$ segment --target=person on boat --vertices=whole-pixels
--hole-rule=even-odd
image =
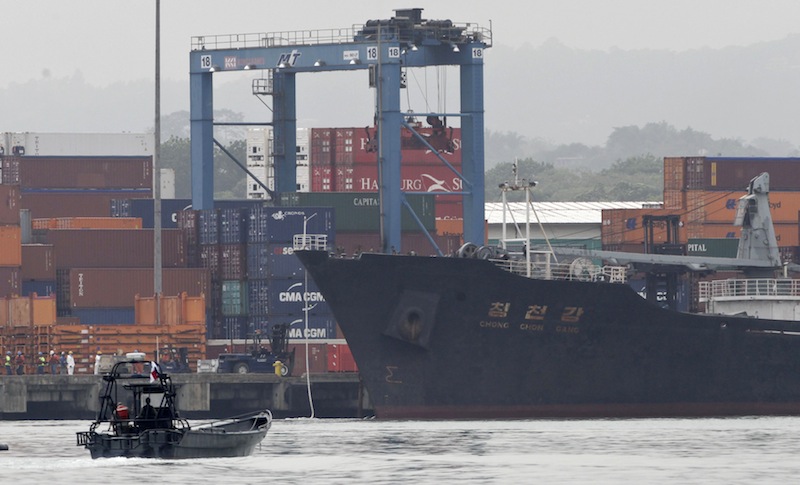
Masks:
[[[54,350],[50,350],[50,359],[49,357],[50,371],[51,375],[55,375],[58,374],[59,364],[60,366],[60,361],[59,357]]]
[[[38,355],[37,370],[37,374],[44,374],[47,361],[43,353],[44,352],[39,352]]]
[[[122,402],[118,402],[116,406],[113,411],[112,422],[117,433],[118,434],[123,434],[129,431],[130,426],[129,423],[130,416],[128,407]]]
[[[15,360],[16,370],[16,374],[19,375],[23,375],[24,373],[25,359],[24,355],[22,351],[18,351]]]
[[[75,362],[72,351],[69,351],[67,356],[66,359],[67,373],[68,375],[72,375],[74,374]]]
[[[11,353],[9,350],[8,352],[6,352],[4,364],[6,370],[6,374],[8,375],[12,375],[13,374],[12,370]]]
[[[137,375],[142,375],[143,373],[143,362],[139,361],[132,363],[132,374]],[[134,349],[134,353],[138,354],[139,353],[138,349]]]
[[[151,405],[151,401],[150,397],[146,397],[145,404],[142,408],[137,418],[137,424],[140,429],[146,429],[153,428],[155,425],[156,413],[155,408]]]

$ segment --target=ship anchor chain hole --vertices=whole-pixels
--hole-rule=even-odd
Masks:
[[[414,341],[418,340],[422,332],[423,322],[423,312],[418,308],[410,308],[405,313],[403,317],[400,321],[399,330],[400,335],[405,339],[410,341]]]

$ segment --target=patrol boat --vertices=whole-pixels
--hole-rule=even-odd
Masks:
[[[629,268],[650,268],[656,276],[671,267],[703,272],[732,268],[769,275],[781,266],[768,206],[769,176],[764,174],[751,181],[748,194],[740,199],[737,221],[742,227],[738,258],[710,258],[663,254],[639,254],[564,250],[580,257],[569,264],[556,264],[550,254],[466,245],[453,257],[366,254],[354,259],[337,258],[313,244],[313,235],[302,235],[296,243],[296,253],[323,294],[347,340],[378,418],[480,418],[690,416],[800,414],[800,325],[797,321],[736,315],[685,313],[639,295],[624,280]],[[601,258],[615,266],[593,266]]]
[[[125,360],[116,363],[103,378],[106,384],[101,400],[100,411],[88,431],[77,432],[77,444],[89,450],[93,459],[107,457],[129,457],[174,459],[249,456],[264,438],[271,426],[272,416],[269,409],[245,416],[235,417],[194,427],[180,417],[175,404],[176,392],[169,375],[160,371],[157,363],[144,361],[144,353],[130,353]]]

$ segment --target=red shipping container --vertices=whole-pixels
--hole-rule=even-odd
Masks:
[[[152,189],[152,156],[26,156],[17,158],[19,165],[19,184],[23,189],[36,188],[51,189],[55,188],[78,189]]]
[[[153,230],[147,229],[131,230],[114,229],[110,230],[60,230],[46,231],[43,242],[54,245],[56,260],[56,268],[73,268],[77,267],[90,268],[153,268]],[[162,267],[186,267],[186,249],[185,238],[182,232],[176,229],[165,229],[161,231],[162,243]]]
[[[20,188],[16,185],[0,185],[0,224],[18,225],[20,222]]]
[[[402,164],[401,169],[401,190],[408,192],[458,192],[462,190],[462,179],[445,165]],[[348,167],[334,167],[334,184],[332,190],[324,190],[325,184],[324,173],[311,169],[311,188],[320,187],[317,192],[331,191],[342,192],[378,192],[378,171],[377,166],[358,164]],[[460,170],[460,166],[455,166],[455,170]]]
[[[52,281],[56,279],[55,251],[53,245],[33,244],[24,244],[22,247],[22,271],[21,276],[23,280],[46,281]]]
[[[69,289],[70,308],[115,308],[134,307],[136,295],[152,297],[154,293],[154,277],[152,269],[113,268],[72,268],[69,273]],[[210,274],[206,268],[182,268],[178,269],[164,269],[162,273],[162,295],[178,295],[185,291],[190,296],[210,295]]]
[[[22,209],[30,209],[31,218],[87,217],[109,217],[111,213],[111,203],[112,199],[151,198],[153,193],[149,190],[141,191],[92,191],[88,190],[66,192],[52,191],[22,192],[20,205]]]
[[[434,148],[438,150],[441,157],[453,164],[461,164],[461,128],[437,130],[430,127],[417,126],[415,130]],[[403,128],[401,132],[401,154],[403,162],[436,164],[441,162],[437,154],[432,151],[408,129]],[[377,132],[375,128],[366,129],[362,128],[355,131],[356,138],[353,144],[354,149],[353,158],[354,163],[377,164]]]
[[[381,252],[380,234],[376,233],[337,232],[335,237],[337,253],[348,257],[353,257],[365,252]],[[418,255],[436,255],[435,250],[426,236],[420,233],[403,232],[401,236],[401,249],[403,254],[414,253]],[[460,246],[461,239],[459,235],[432,235],[433,239],[444,255],[451,254]]]
[[[435,216],[437,221],[442,220],[463,220],[463,196],[441,196],[437,195],[435,199]]]
[[[347,344],[328,344],[327,350],[328,364],[328,372],[358,372],[356,364],[349,347]]]
[[[328,365],[327,358],[327,344],[308,344],[308,368],[310,374],[319,374],[326,373]],[[292,374],[296,376],[302,375],[307,372],[306,361],[306,344],[290,344],[288,350],[295,353],[294,366]]]
[[[309,162],[309,166],[330,166],[333,160],[333,150],[334,130],[327,128],[311,128],[310,141],[309,153],[310,151]]]

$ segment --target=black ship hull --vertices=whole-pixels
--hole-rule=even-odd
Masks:
[[[485,260],[364,254],[358,259],[335,259],[320,251],[298,251],[300,257],[329,304],[349,344],[378,418],[425,418],[630,417],[800,414],[800,325],[794,322],[674,312],[649,303],[624,284],[533,279],[511,274]]]

